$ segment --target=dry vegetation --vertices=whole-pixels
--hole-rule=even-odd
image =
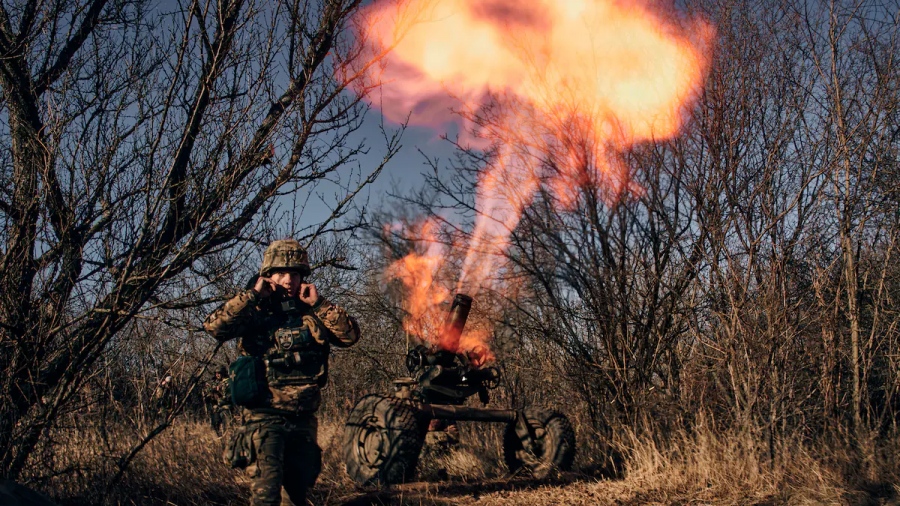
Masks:
[[[342,421],[330,419],[320,425],[319,442],[325,451],[323,471],[311,500],[316,504],[345,505],[379,504],[492,505],[552,505],[563,504],[606,505],[679,504],[756,505],[795,504],[900,504],[894,448],[883,448],[875,465],[877,481],[861,480],[855,470],[848,467],[848,449],[837,447],[806,448],[800,441],[778,447],[775,459],[768,458],[768,449],[759,436],[748,433],[719,433],[706,426],[667,435],[665,448],[628,430],[617,436],[616,447],[626,454],[624,470],[619,477],[603,477],[591,472],[589,453],[581,452],[575,471],[545,482],[507,475],[499,452],[500,436],[489,424],[463,424],[461,445],[451,448],[434,443],[424,448],[417,481],[386,490],[358,489],[347,476],[338,457]],[[105,485],[116,464],[114,458],[122,450],[120,434],[112,433],[101,439],[98,428],[68,431],[57,440],[55,464],[70,471],[60,476],[39,480],[42,489],[64,505],[92,505],[97,503],[123,505],[246,505],[249,498],[246,479],[220,461],[225,438],[218,437],[205,422],[181,420],[144,449],[115,487],[107,492]],[[582,440],[589,441],[590,434],[579,434]]]
[[[215,305],[241,287],[258,265],[261,243],[290,234],[310,243],[317,287],[360,319],[364,337],[356,347],[336,353],[319,436],[327,461],[312,499],[321,504],[898,504],[900,433],[900,72],[900,4],[895,0],[788,1],[708,0],[686,3],[717,26],[710,73],[678,139],[635,147],[621,156],[641,191],[615,196],[589,176],[579,183],[567,208],[554,205],[552,191],[539,194],[514,231],[502,275],[509,285],[477,294],[472,320],[490,326],[503,380],[493,397],[494,407],[550,406],[564,411],[576,428],[579,451],[574,471],[548,483],[505,475],[498,426],[464,425],[462,446],[449,451],[427,447],[417,482],[386,490],[357,490],[348,479],[336,452],[343,420],[356,399],[369,392],[389,392],[391,379],[405,375],[404,292],[383,276],[387,264],[423,246],[391,223],[437,218],[447,245],[468,243],[472,221],[478,173],[492,154],[460,148],[456,159],[435,163],[421,190],[390,201],[366,223],[348,219],[349,204],[398,148],[397,137],[386,135],[386,156],[369,173],[355,164],[370,146],[353,142],[366,108],[362,100],[334,78],[333,59],[361,50],[346,32],[361,1],[260,2],[233,0],[186,2],[161,15],[146,0],[4,2],[0,25],[0,298],[0,476],[26,483],[64,504],[167,505],[247,504],[244,476],[225,467],[220,458],[223,441],[207,426],[199,393],[208,365],[224,365],[237,353],[232,343],[218,349],[199,324]],[[305,224],[302,201],[324,180],[340,182],[332,216],[322,224]],[[469,119],[483,129],[495,121],[489,108]],[[454,287],[460,258],[450,258],[444,278]],[[166,375],[176,385],[162,403],[156,393]],[[545,153],[546,171],[554,170],[553,153]]]

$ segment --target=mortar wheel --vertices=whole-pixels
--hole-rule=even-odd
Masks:
[[[525,472],[538,479],[543,479],[558,471],[569,471],[572,467],[575,454],[575,436],[573,428],[567,418],[560,412],[530,409],[523,412],[533,438],[533,443],[529,449],[516,431],[516,422],[508,424],[505,430],[503,446],[505,462],[511,473]]]
[[[357,484],[378,486],[407,482],[413,477],[425,435],[423,424],[418,419],[416,410],[399,398],[376,395],[369,395],[360,400],[351,412],[345,426],[342,444],[342,452],[348,474]]]

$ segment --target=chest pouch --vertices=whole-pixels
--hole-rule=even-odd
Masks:
[[[315,343],[312,338],[310,330],[305,326],[304,327],[282,328],[275,331],[274,336],[274,340],[280,351],[284,351],[308,348]]]
[[[308,326],[304,325],[299,327],[290,327],[280,328],[274,331],[273,336],[274,346],[267,358],[270,366],[267,372],[269,382],[274,386],[284,385],[317,384],[323,385],[327,375],[328,345],[316,339]]]
[[[229,366],[230,392],[231,401],[238,406],[252,407],[257,406],[263,402],[268,392],[265,363],[259,357],[249,356],[241,356]]]

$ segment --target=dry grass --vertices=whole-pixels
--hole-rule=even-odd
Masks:
[[[221,457],[226,438],[219,438],[207,424],[193,421],[180,420],[157,437],[140,452],[125,472],[120,482],[105,493],[110,479],[117,471],[117,461],[137,439],[138,432],[119,427],[104,432],[97,427],[62,431],[55,435],[56,442],[50,459],[44,459],[44,465],[53,465],[50,474],[71,470],[49,478],[33,477],[40,488],[64,505],[129,505],[172,504],[189,506],[214,504],[229,505],[246,505],[249,495],[238,474],[223,463]]]
[[[846,490],[843,482],[836,470],[826,468],[799,444],[781,445],[773,459],[765,440],[746,432],[721,434],[702,429],[690,434],[683,432],[672,435],[665,450],[651,440],[639,438],[632,433],[627,434],[626,482],[632,490],[641,491],[635,497],[662,504],[679,503],[740,504],[842,504]]]
[[[554,483],[507,477],[501,459],[499,429],[488,424],[461,424],[461,445],[430,444],[423,450],[418,476],[421,481],[384,491],[357,489],[345,473],[339,450],[342,428],[340,421],[323,420],[320,424],[319,441],[324,450],[323,472],[311,498],[314,504],[552,505],[563,504],[605,505],[680,504],[707,504],[714,505],[897,504],[897,470],[892,458],[900,449],[898,440],[881,446],[869,466],[878,479],[865,482],[855,479],[846,451],[838,448],[809,449],[799,443],[779,445],[773,457],[764,439],[749,432],[720,434],[708,429],[666,435],[664,445],[626,430],[615,441],[625,456],[625,476],[612,480],[572,472]],[[121,481],[101,503],[99,498],[115,468],[114,459],[134,437],[125,438],[122,432],[109,434],[105,441],[96,430],[88,429],[60,434],[52,462],[55,470],[74,468],[78,471],[39,481],[35,485],[65,505],[107,504],[114,505],[243,505],[249,502],[246,479],[220,461],[225,439],[217,438],[208,426],[200,422],[180,421],[156,439],[139,455]],[[581,455],[579,470],[585,474],[597,455]],[[598,446],[582,435],[581,451]]]

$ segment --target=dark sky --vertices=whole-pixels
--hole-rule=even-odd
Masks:
[[[439,131],[431,128],[419,126],[409,126],[403,134],[401,143],[403,147],[396,157],[392,160],[373,189],[382,192],[405,190],[419,186],[422,182],[421,171],[430,170],[421,151],[431,158],[438,157],[445,160],[452,154],[452,147],[450,143],[440,137],[446,131]],[[396,129],[397,125],[382,117],[377,109],[373,108],[366,120],[366,124],[360,133],[373,141],[373,148],[381,144],[381,134],[378,129],[380,122],[384,121],[386,128]],[[382,152],[369,156],[371,163],[376,164],[380,160]]]
[[[368,196],[370,209],[391,205],[387,194],[407,191],[420,186],[423,180],[421,173],[426,170],[425,159],[420,150],[432,158],[438,157],[445,161],[452,153],[452,146],[439,136],[455,126],[447,125],[439,130],[418,126],[410,126],[403,135],[401,152],[386,166],[379,179],[361,196],[360,204]],[[308,200],[306,195],[282,197],[280,204],[281,210],[290,212],[295,201],[302,205],[306,201],[304,208],[295,210],[298,216],[293,228],[300,228],[316,224],[328,217],[340,191],[332,184],[325,183],[318,186]],[[354,141],[365,139],[370,149],[369,154],[359,160],[363,174],[367,175],[381,160],[384,154],[384,140],[378,126],[384,121],[387,130],[393,130],[399,127],[383,117],[374,106],[367,115],[364,125],[354,136]],[[154,5],[156,12],[167,15],[179,11],[184,3],[176,0],[160,0]],[[356,168],[347,167],[342,170],[342,183],[347,183],[346,175]],[[285,223],[281,228],[285,233],[292,228],[290,223]],[[378,104],[379,98],[376,94],[374,98]]]
[[[431,170],[430,166],[426,165],[425,155],[432,159],[439,157],[442,167],[453,154],[453,146],[448,142],[440,137],[449,131],[455,132],[455,126],[449,123],[440,130],[421,126],[409,126],[403,134],[401,141],[402,149],[387,165],[379,177],[366,194],[361,196],[360,205],[368,196],[369,208],[373,210],[380,210],[394,206],[389,194],[404,193],[422,186],[423,181],[422,172]],[[384,155],[384,141],[380,128],[382,121],[386,130],[393,131],[400,126],[382,117],[379,110],[373,107],[369,112],[362,128],[356,133],[355,140],[364,139],[370,148],[369,153],[360,159],[361,169],[367,174],[380,163]],[[301,217],[304,225],[315,223],[327,218],[329,211],[326,205],[318,198],[308,204]],[[323,185],[319,190],[325,194],[326,200],[332,200],[327,185]]]

